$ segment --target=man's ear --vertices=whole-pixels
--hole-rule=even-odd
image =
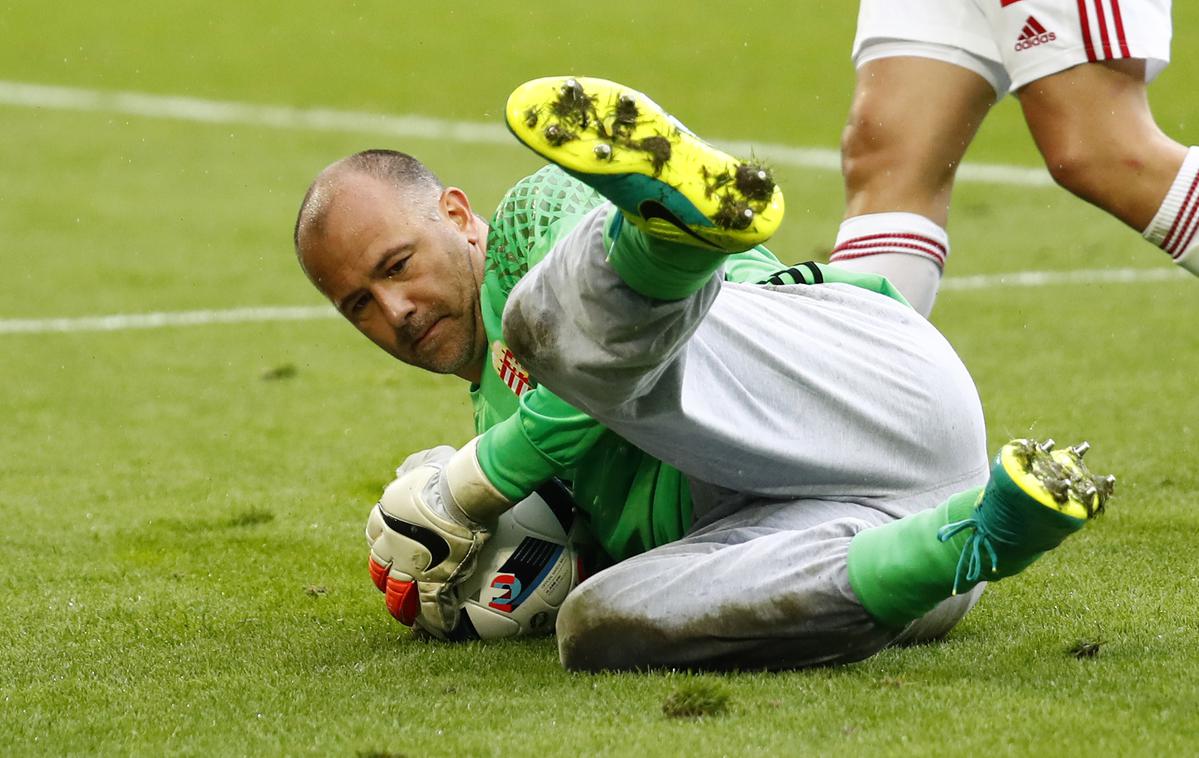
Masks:
[[[464,191],[456,187],[446,187],[442,192],[439,199],[439,208],[443,215],[461,232],[468,233],[472,230],[475,224],[475,216],[471,207],[469,199]]]

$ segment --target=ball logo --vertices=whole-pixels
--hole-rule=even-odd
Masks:
[[[508,573],[502,573],[494,576],[490,586],[501,591],[488,602],[488,606],[505,613],[510,613],[514,607],[512,600],[519,596],[522,588],[521,582],[515,575]]]

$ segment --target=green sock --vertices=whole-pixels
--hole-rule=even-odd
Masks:
[[[925,614],[953,592],[960,557],[970,535],[962,531],[945,542],[938,540],[938,532],[945,525],[970,518],[982,488],[975,488],[953,496],[935,508],[910,515],[884,525],[860,531],[851,541],[848,556],[849,580],[855,595],[870,615],[885,625],[900,627]]]
[[[680,300],[692,294],[704,286],[725,259],[727,253],[661,240],[650,236],[625,219],[619,210],[613,209],[605,230],[606,243],[609,263],[630,288],[642,295],[656,300]]]

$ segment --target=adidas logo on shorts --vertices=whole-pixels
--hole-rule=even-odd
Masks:
[[[1055,33],[1047,31],[1033,16],[1029,16],[1015,44],[1015,48],[1017,52],[1026,50],[1039,45],[1048,43],[1057,39]]]

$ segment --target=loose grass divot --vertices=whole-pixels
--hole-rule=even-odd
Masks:
[[[275,516],[272,511],[262,508],[250,508],[237,512],[224,522],[225,525],[231,527],[242,527],[259,525],[273,521]]]
[[[729,699],[729,695],[726,689],[718,684],[702,680],[682,684],[663,701],[662,710],[667,718],[695,718],[720,715],[726,712]]]
[[[1069,650],[1069,654],[1078,659],[1083,659],[1098,658],[1101,647],[1105,642],[1102,640],[1092,640],[1082,639],[1075,643]]]
[[[305,588],[305,593],[311,597],[319,597],[327,595],[328,591],[326,587],[319,585],[310,585]]]
[[[293,378],[297,375],[298,371],[297,367],[293,364],[285,364],[263,371],[260,375],[260,379],[264,381],[275,381]]]

